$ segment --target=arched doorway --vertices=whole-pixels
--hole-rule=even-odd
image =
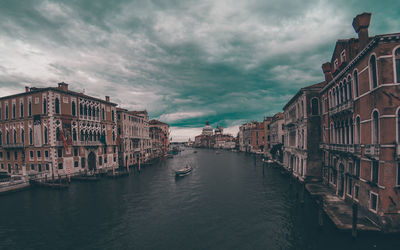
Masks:
[[[125,163],[126,163],[125,167],[129,167],[128,162],[128,156],[126,156],[125,159]]]
[[[339,169],[339,179],[340,177],[339,189],[338,191],[339,197],[342,197],[344,193],[344,165],[342,164],[340,164]]]
[[[88,167],[89,171],[94,170],[95,172],[96,168],[96,156],[94,152],[90,152],[88,156]]]

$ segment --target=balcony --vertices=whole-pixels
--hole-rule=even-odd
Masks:
[[[1,146],[5,149],[20,149],[24,148],[24,144],[22,143],[8,143],[10,144],[5,144]]]
[[[325,149],[327,150],[340,152],[344,153],[355,154],[360,154],[361,152],[360,145],[356,145],[338,144],[333,144],[321,143],[320,145],[320,149]]]
[[[368,158],[378,159],[379,157],[380,150],[380,146],[378,145],[365,145],[365,156],[370,157]]]
[[[337,106],[329,109],[329,115],[332,116],[339,116],[345,114],[352,113],[354,110],[354,104],[353,100],[348,100],[348,101]]]

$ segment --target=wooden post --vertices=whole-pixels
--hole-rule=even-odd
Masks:
[[[304,204],[305,189],[305,184],[303,181],[302,185],[301,190],[302,188],[301,193],[300,203],[303,204]]]
[[[323,226],[323,200],[322,196],[319,196],[318,203],[318,223],[320,227]]]
[[[353,203],[352,208],[352,213],[353,211],[352,216],[353,214],[352,223],[352,237],[355,238],[357,237],[357,229],[358,213],[358,207],[357,203]]]

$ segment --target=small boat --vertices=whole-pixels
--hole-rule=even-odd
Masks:
[[[220,154],[220,151],[216,151],[216,154]]]
[[[195,153],[197,153],[197,151],[192,152]]]
[[[71,180],[76,181],[99,181],[100,179],[97,175],[93,174],[89,174],[85,175],[79,175],[73,176],[72,175]]]
[[[176,170],[175,172],[175,176],[177,177],[184,176],[190,174],[191,170],[192,172],[192,167],[188,166],[187,166],[182,169]]]

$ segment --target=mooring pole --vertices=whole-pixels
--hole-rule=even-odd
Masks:
[[[318,203],[318,223],[320,227],[323,226],[323,200],[322,196],[319,196]]]
[[[352,213],[353,211],[352,216],[353,214],[352,223],[352,237],[355,238],[357,237],[357,229],[358,213],[358,205],[357,203],[353,203],[352,208]]]
[[[301,194],[300,203],[303,204],[304,204],[305,189],[305,183],[304,182],[302,183]]]

